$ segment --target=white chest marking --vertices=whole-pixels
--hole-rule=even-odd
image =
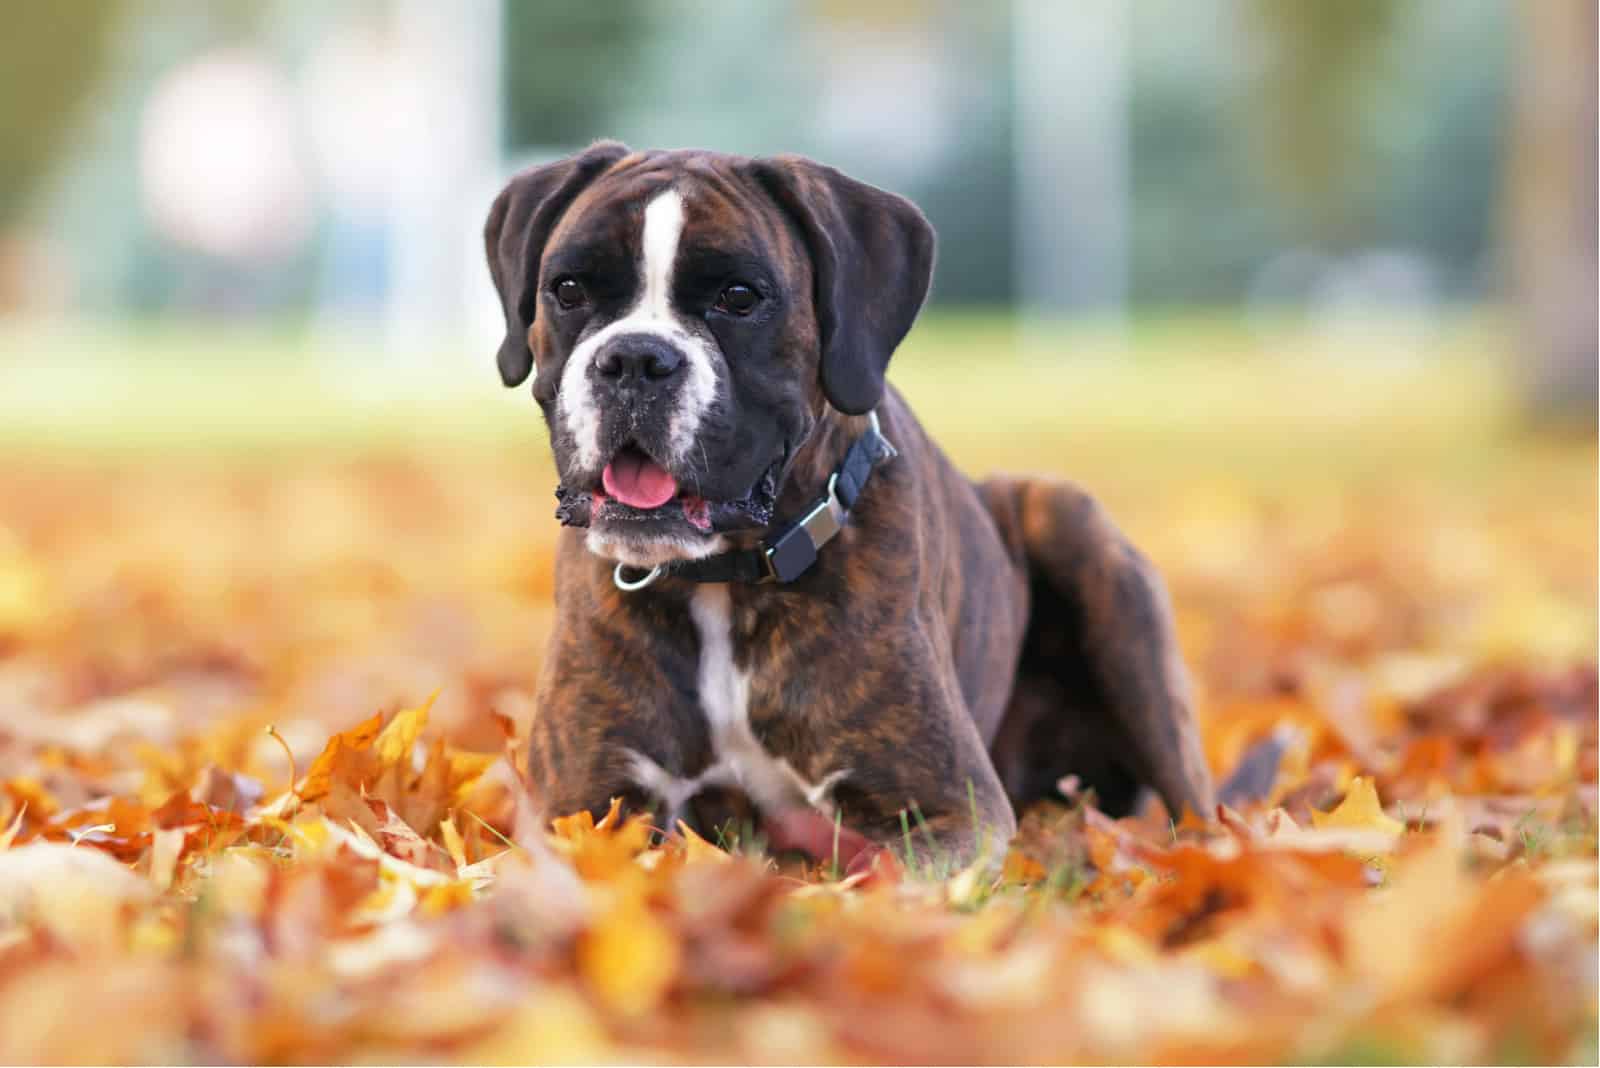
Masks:
[[[577,344],[562,372],[557,410],[573,441],[578,462],[584,469],[597,469],[606,459],[600,451],[601,410],[589,374],[601,346],[622,333],[648,333],[663,337],[681,350],[686,360],[685,379],[676,394],[676,406],[668,421],[668,440],[672,455],[661,460],[683,464],[692,459],[691,450],[704,415],[716,401],[718,352],[708,340],[703,322],[698,330],[673,309],[671,301],[674,268],[685,223],[683,195],[671,188],[656,195],[645,207],[640,240],[642,260],[637,299],[628,312]]]
[[[724,584],[706,584],[698,587],[692,595],[690,609],[701,643],[698,676],[698,685],[702,709],[706,716],[714,744],[720,752],[733,735],[749,732],[748,715],[749,676],[734,664],[731,628],[731,596]]]
[[[848,774],[848,769],[834,770],[817,783],[810,783],[783,758],[772,757],[753,734],[748,719],[750,675],[734,663],[730,593],[725,584],[706,584],[698,587],[691,596],[690,612],[700,638],[700,655],[697,680],[702,712],[706,717],[715,758],[698,776],[687,779],[672,775],[640,752],[631,753],[634,781],[668,805],[668,826],[675,822],[683,804],[704,786],[727,785],[740,787],[762,809],[773,812],[796,806],[808,806],[832,814],[831,789]]]

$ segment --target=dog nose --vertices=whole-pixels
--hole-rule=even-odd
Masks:
[[[596,368],[599,374],[620,384],[634,382],[655,385],[671,377],[683,366],[683,357],[680,351],[667,340],[646,335],[631,335],[613,340],[597,355]]]

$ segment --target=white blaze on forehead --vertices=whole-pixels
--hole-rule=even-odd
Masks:
[[[652,200],[645,208],[641,242],[643,261],[643,293],[632,315],[637,315],[642,311],[647,319],[672,323],[670,303],[672,274],[685,219],[683,199],[679,192],[669,189]]]
[[[671,302],[674,268],[685,223],[685,207],[682,193],[670,188],[651,199],[644,209],[640,243],[641,259],[637,300],[623,316],[608,324],[577,345],[563,370],[557,412],[572,438],[580,467],[590,471],[606,460],[599,450],[601,414],[589,372],[601,347],[618,335],[629,333],[656,334],[678,347],[686,359],[685,375],[675,394],[676,406],[667,423],[671,456],[661,458],[670,463],[682,464],[687,460],[702,419],[717,397],[716,349],[709,343],[702,323],[694,330],[689,320],[675,312]]]

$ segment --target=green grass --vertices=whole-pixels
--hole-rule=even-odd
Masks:
[[[891,375],[934,435],[966,470],[1070,470],[1088,482],[1109,475],[1136,492],[1141,481],[1210,473],[1243,483],[1315,476],[1348,482],[1410,462],[1444,479],[1473,478],[1506,458],[1514,422],[1506,388],[1507,336],[1491,317],[1464,314],[1429,328],[1401,320],[1334,335],[1313,333],[1285,322],[1262,327],[1225,314],[1174,315],[1138,320],[1126,331],[1093,321],[1023,327],[1004,315],[982,312],[926,316],[897,355]],[[525,388],[505,391],[498,383],[491,351],[450,350],[391,357],[372,345],[314,347],[289,332],[192,326],[0,328],[0,449],[45,454],[189,454],[277,460],[300,451],[355,454],[412,450],[513,455],[539,472],[548,465],[543,423]]]

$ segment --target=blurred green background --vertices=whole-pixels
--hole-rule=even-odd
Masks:
[[[979,463],[986,433],[1069,422],[1191,442],[1200,429],[1247,458],[1299,429],[1317,454],[1362,452],[1361,426],[1408,398],[1400,424],[1453,425],[1460,440],[1553,427],[1592,428],[1595,417],[1595,5],[1577,0],[1508,4],[1477,0],[1084,0],[705,3],[701,0],[369,0],[325,6],[298,0],[86,0],[8,10],[0,63],[0,441],[22,447],[189,445],[539,435],[525,397],[500,398],[490,358],[500,327],[477,236],[490,197],[512,171],[608,135],[641,146],[804,152],[914,198],[942,236],[935,298],[894,372]],[[984,384],[1013,419],[960,403]]]

